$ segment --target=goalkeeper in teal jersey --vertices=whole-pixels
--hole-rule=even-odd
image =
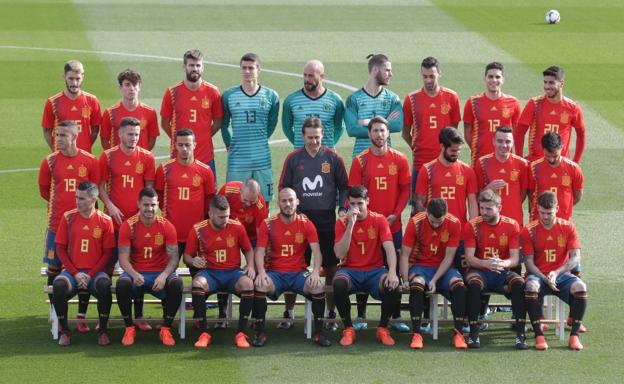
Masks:
[[[282,116],[282,128],[285,135],[296,149],[303,147],[304,143],[301,129],[305,120],[310,117],[315,117],[321,120],[324,130],[323,145],[334,149],[343,131],[344,104],[341,98],[337,93],[325,88],[323,83],[325,76],[323,64],[317,60],[311,60],[305,65],[303,75],[304,87],[288,95],[284,101]]]
[[[258,83],[258,75],[260,71],[260,59],[258,55],[251,53],[247,53],[241,59],[240,64],[242,81],[240,86],[230,88],[222,93],[223,114],[222,138],[228,150],[228,160],[226,182],[233,181],[245,181],[250,178],[255,179],[260,185],[262,194],[267,203],[271,200],[273,193],[273,176],[270,150],[268,140],[276,128],[279,110],[279,96],[275,91]]]
[[[370,141],[368,134],[368,122],[375,116],[383,116],[389,123],[390,133],[402,131],[403,119],[402,107],[399,97],[394,93],[385,88],[389,83],[392,76],[391,62],[387,56],[382,54],[368,55],[369,79],[364,87],[351,94],[347,99],[344,119],[348,135],[356,138],[353,153],[353,157],[369,147]],[[391,144],[391,140],[388,136],[388,144]]]

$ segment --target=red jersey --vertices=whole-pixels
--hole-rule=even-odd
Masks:
[[[545,275],[561,267],[568,261],[569,255],[569,251],[573,249],[580,249],[581,247],[577,232],[572,222],[557,218],[555,223],[551,229],[546,229],[538,220],[530,222],[522,231],[521,238],[524,255],[533,255],[535,266]]]
[[[553,167],[542,158],[531,163],[530,167],[529,184],[529,188],[532,192],[531,201],[531,219],[538,220],[537,199],[540,194],[545,191],[551,191],[557,194],[558,208],[557,216],[566,220],[572,220],[574,201],[574,191],[582,190],[584,185],[584,176],[579,165],[562,156],[559,166]]]
[[[197,146],[194,152],[196,159],[207,164],[214,158],[214,152],[212,138],[212,123],[214,118],[223,118],[222,104],[219,89],[214,85],[202,80],[199,88],[193,91],[186,86],[183,81],[167,89],[163,97],[160,114],[162,118],[171,119],[171,143],[170,150],[172,159],[176,157],[175,140],[175,134],[178,129],[191,128],[195,134]]]
[[[228,219],[226,226],[220,230],[214,228],[209,220],[205,220],[195,224],[189,232],[186,244],[185,253],[189,255],[196,255],[205,259],[207,269],[225,270],[237,268],[241,268],[241,250],[246,252],[252,250],[251,244],[241,223],[236,220]]]
[[[182,242],[186,241],[189,231],[193,225],[203,220],[208,209],[208,205],[215,193],[215,184],[212,170],[206,165],[196,160],[188,166],[182,165],[175,159],[171,159],[160,164],[156,173],[155,188],[159,192],[161,209],[164,217],[171,221],[175,227],[178,235],[178,240]]]
[[[473,166],[480,157],[494,152],[495,150],[493,142],[496,129],[501,126],[505,126],[510,128],[515,131],[520,114],[520,105],[518,99],[512,96],[504,94],[496,99],[492,100],[484,93],[470,97],[466,102],[464,107],[463,122],[472,126],[472,136],[469,143],[471,151],[471,159]]]
[[[481,216],[476,217],[465,224],[463,231],[464,248],[475,248],[475,258],[484,260],[496,257],[503,260],[510,259],[510,249],[519,249],[519,245],[520,227],[516,221],[510,218],[501,215],[499,222],[495,225],[491,225],[485,222]],[[480,269],[484,271],[490,271],[486,269]]]
[[[97,160],[94,156],[87,152],[79,149],[77,154],[72,157],[65,156],[60,151],[56,151],[46,157],[42,162],[40,167],[38,180],[41,196],[48,201],[48,230],[52,232],[56,232],[62,216],[67,211],[76,208],[76,189],[79,184],[84,181],[89,181],[99,184],[100,180],[99,169]]]
[[[506,181],[505,187],[497,191],[501,197],[502,204],[501,215],[509,217],[517,221],[519,225],[523,224],[522,192],[529,190],[529,166],[528,161],[517,155],[511,154],[509,159],[504,162],[500,162],[494,154],[491,154],[480,157],[476,163],[474,168],[477,180],[478,190],[482,190],[490,183],[494,180],[499,179]]]
[[[386,218],[382,215],[369,210],[367,216],[362,220],[357,220],[353,229],[351,240],[346,258],[342,260],[340,267],[366,271],[384,266],[384,257],[382,251],[382,246],[383,242],[388,241],[392,242],[393,238]],[[346,221],[347,217],[341,217],[336,221],[335,228],[335,243],[339,242],[345,234],[347,225]]]
[[[387,216],[395,214],[397,218],[390,228],[393,233],[401,230],[401,214],[406,205],[409,198],[411,182],[411,173],[408,161],[405,155],[394,149],[388,148],[387,152],[380,156],[376,155],[368,148],[356,156],[351,165],[348,182],[349,186],[363,184],[368,190],[370,202],[368,206],[370,210]]]
[[[251,206],[247,207],[241,202],[241,189],[244,182],[236,181],[231,181],[224,184],[219,191],[218,194],[225,196],[228,201],[230,208],[230,216],[242,223],[250,240],[256,239],[256,231],[262,221],[268,217],[268,208],[266,202],[260,193],[256,200]]]
[[[418,265],[416,266],[439,267],[446,254],[447,247],[458,247],[461,236],[461,222],[451,214],[447,214],[441,226],[437,228],[432,227],[427,218],[427,212],[420,212],[411,218],[408,223],[403,238],[402,245],[408,247],[412,248],[409,258],[409,266]]]
[[[110,260],[105,260],[104,249],[111,249],[115,247],[115,239],[112,219],[97,209],[89,218],[85,218],[75,209],[66,212],[61,219],[55,239],[56,247],[62,247],[67,249],[67,253],[69,257],[68,263],[63,265],[73,276],[81,270],[85,270],[92,276],[99,272],[103,271]]]
[[[436,158],[440,153],[440,146],[438,136],[442,128],[450,126],[457,127],[461,120],[459,98],[456,92],[447,88],[441,87],[437,96],[433,97],[428,96],[422,88],[409,94],[405,97],[403,107],[404,127],[410,127],[412,139],[411,147],[413,155],[413,165],[415,169]]]
[[[572,126],[576,133],[576,147],[574,161],[578,163],[582,156],[585,144],[585,124],[582,111],[579,104],[564,96],[559,103],[552,103],[544,96],[530,98],[522,112],[518,125],[517,135],[515,136],[516,152],[522,156],[524,137],[528,129],[528,151],[527,160],[533,161],[543,156],[543,149],[541,145],[541,140],[545,133],[552,132],[558,133],[561,137],[563,146],[562,156],[570,158],[569,150]]]
[[[105,185],[105,189],[110,199],[121,211],[125,219],[129,218],[138,212],[137,202],[139,193],[144,187],[146,181],[153,181],[155,178],[155,160],[153,155],[148,150],[138,147],[132,154],[126,155],[117,145],[102,153],[99,163],[101,180]],[[118,230],[118,226],[115,222],[115,229]]]
[[[264,266],[268,270],[280,272],[298,272],[306,268],[305,252],[309,244],[319,242],[317,232],[312,222],[304,214],[296,214],[295,220],[289,224],[284,223],[278,213],[262,221],[258,232],[257,247],[266,248],[268,264]]]
[[[133,111],[129,111],[120,101],[118,103],[104,110],[102,118],[102,124],[100,136],[109,143],[111,148],[120,144],[119,132],[121,120],[126,117],[134,117],[140,121],[140,133],[138,145],[146,149],[150,149],[148,143],[150,138],[155,138],[159,136],[159,129],[156,111],[151,107],[141,102]]]
[[[99,102],[96,96],[86,92],[81,91],[79,95],[74,101],[65,95],[64,90],[55,95],[48,98],[45,103],[42,121],[42,129],[52,129],[53,152],[56,150],[56,128],[60,122],[68,120],[74,121],[78,127],[79,132],[77,140],[77,147],[90,153],[92,149],[91,134],[91,128],[95,126],[99,126],[101,122],[101,111]]]
[[[124,222],[119,228],[118,247],[130,247],[130,262],[133,268],[138,272],[163,272],[169,262],[169,257],[165,247],[177,247],[177,236],[175,228],[167,219],[157,216],[154,221],[150,226],[146,226],[140,219],[140,215],[136,214]]]
[[[419,172],[415,190],[416,194],[425,196],[424,206],[433,198],[441,198],[445,199],[448,205],[448,212],[455,216],[461,221],[463,226],[466,222],[466,207],[468,194],[477,194],[477,185],[475,173],[468,165],[458,160],[446,167],[437,159],[424,165]]]

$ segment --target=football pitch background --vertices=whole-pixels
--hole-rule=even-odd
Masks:
[[[620,0],[502,1],[350,0],[346,1],[242,0],[221,1],[171,0],[126,2],[121,0],[0,2],[0,383],[27,382],[199,382],[406,382],[516,381],[561,382],[622,382],[624,345],[621,337],[624,230],[624,176],[620,168],[624,161],[624,25],[624,5]],[[449,344],[450,326],[443,326],[436,343],[426,334],[424,351],[408,350],[411,334],[393,334],[397,344],[389,349],[375,342],[376,309],[369,309],[369,331],[359,332],[357,342],[349,349],[338,346],[339,332],[329,334],[334,346],[323,349],[302,337],[302,323],[287,331],[277,331],[270,323],[266,348],[239,350],[232,345],[233,329],[213,332],[213,344],[206,350],[194,350],[193,343],[198,334],[192,330],[173,349],[161,346],[156,332],[138,333],[135,347],[121,347],[122,324],[113,322],[110,333],[113,345],[98,348],[94,332],[84,336],[72,331],[72,347],[62,349],[50,338],[42,279],[39,275],[46,219],[45,202],[39,197],[36,170],[49,150],[43,139],[40,126],[44,100],[63,88],[62,66],[69,58],[83,61],[86,73],[83,89],[98,96],[103,109],[119,100],[116,73],[129,66],[141,71],[144,81],[140,100],[158,109],[164,89],[182,79],[181,57],[186,48],[201,48],[207,61],[203,78],[224,90],[239,83],[238,61],[245,52],[258,52],[265,68],[286,73],[261,72],[260,82],[278,91],[281,100],[303,84],[299,75],[308,59],[317,58],[325,63],[327,78],[344,85],[325,84],[345,97],[367,80],[366,54],[383,52],[391,57],[394,75],[389,88],[402,97],[421,86],[419,63],[425,56],[436,56],[442,64],[442,85],[458,91],[462,106],[468,96],[483,91],[483,68],[488,61],[501,61],[506,67],[505,93],[517,96],[523,105],[529,97],[542,94],[541,70],[550,65],[561,64],[566,72],[565,95],[582,102],[587,126],[587,147],[581,165],[586,177],[585,196],[574,212],[582,243],[583,275],[589,287],[589,304],[584,322],[590,331],[580,337],[586,350],[574,353],[549,330],[546,335],[551,348],[547,352],[513,350],[514,336],[505,325],[495,325],[481,335],[482,349],[456,352]],[[273,164],[277,182],[283,160],[291,148],[278,127],[272,138]],[[349,166],[353,140],[344,134],[337,147]],[[560,10],[563,21],[558,25],[545,25],[544,14],[551,7]],[[216,153],[219,185],[224,182],[226,154]],[[161,133],[154,154],[167,154],[167,137]],[[408,149],[399,135],[392,135],[395,146],[408,154]],[[94,303],[87,312],[90,318],[97,317]],[[224,147],[218,134],[214,147]],[[149,308],[146,313],[157,317],[157,311]],[[101,151],[99,141],[94,147],[97,154]],[[469,158],[466,147],[461,158]],[[111,315],[119,315],[115,305]]]

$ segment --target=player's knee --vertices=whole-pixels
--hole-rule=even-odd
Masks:
[[[349,289],[350,283],[347,277],[339,276],[335,276],[333,280],[333,284],[334,292],[335,294],[344,293],[348,293]]]
[[[111,279],[106,276],[107,277],[102,276],[97,279],[95,284],[95,288],[98,295],[107,295],[111,293],[111,290],[110,290],[112,283]]]
[[[254,282],[247,276],[241,276],[238,281],[237,284],[238,291],[249,291],[254,289]]]
[[[208,292],[208,284],[206,279],[200,276],[197,276],[193,278],[192,283],[192,290],[201,290],[205,292]]]
[[[423,286],[425,285],[425,281],[423,277],[420,275],[413,275],[409,277],[409,282],[411,287],[412,284],[419,284]]]
[[[524,290],[524,284],[525,284],[524,280],[521,276],[514,274],[509,280],[508,285],[509,291],[515,291],[520,290],[520,291]]]
[[[424,279],[420,276],[412,276],[409,280],[410,293],[414,293],[417,294],[424,293],[425,288]]]
[[[538,293],[540,288],[540,283],[534,280],[528,280],[525,285],[525,292],[528,293]]]
[[[450,281],[449,286],[449,290],[454,293],[463,292],[465,292],[466,288],[463,281],[459,278],[455,278]]]
[[[54,297],[55,296],[64,296],[68,294],[70,290],[70,287],[66,279],[62,278],[57,278],[53,281],[52,288]]]
[[[167,289],[168,289],[170,293],[177,294],[181,294],[183,290],[183,283],[181,279],[177,277],[170,279],[167,285]]]
[[[570,288],[571,293],[575,294],[579,292],[587,292],[587,287],[585,283],[585,282],[578,280],[571,285],[571,290]]]
[[[116,291],[117,293],[130,291],[132,288],[132,281],[128,278],[122,277],[117,280],[116,285]]]
[[[469,274],[466,279],[468,287],[478,287],[479,289],[483,289],[484,284],[482,279],[480,275],[476,274]]]

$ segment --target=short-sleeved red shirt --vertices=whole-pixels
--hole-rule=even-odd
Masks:
[[[484,221],[482,217],[478,216],[465,224],[463,231],[464,248],[475,248],[475,257],[482,260],[497,257],[503,260],[510,258],[510,249],[519,249],[520,227],[516,221],[510,218],[501,215],[499,222],[495,225],[491,225]]]
[[[241,223],[233,219],[228,219],[224,229],[215,229],[209,220],[205,220],[195,224],[189,232],[186,244],[185,253],[189,255],[196,255],[203,258],[207,263],[206,268],[221,270],[240,268],[241,264],[241,250],[246,251],[252,251],[251,244]]]
[[[457,247],[461,238],[461,224],[459,220],[451,214],[447,214],[442,224],[437,228],[432,227],[427,218],[427,212],[420,212],[410,219],[407,225],[403,239],[402,245],[412,248],[409,260],[410,266],[414,265],[432,267],[438,268],[446,254],[447,247]]]
[[[177,236],[175,228],[167,219],[157,216],[154,221],[150,226],[146,226],[140,219],[140,215],[136,214],[128,219],[119,228],[118,247],[130,247],[130,262],[133,268],[138,272],[160,272],[164,271],[169,261],[168,255],[166,251],[166,246],[172,246],[177,247]]]
[[[155,109],[141,102],[133,111],[130,111],[120,102],[104,110],[102,118],[102,123],[100,135],[103,139],[109,143],[109,147],[113,147],[120,144],[119,132],[121,120],[126,117],[134,117],[140,121],[140,133],[138,145],[143,148],[148,149],[149,139],[158,137],[160,133],[158,124],[157,115]]]
[[[351,240],[346,258],[341,263],[341,267],[364,271],[382,267],[384,263],[382,251],[382,244],[386,241],[392,241],[392,234],[386,218],[380,214],[369,210],[367,216],[362,220],[357,220],[353,229]],[[345,234],[346,230],[346,217],[342,217],[337,220],[335,226],[335,243],[339,242]]]
[[[558,218],[552,228],[547,229],[537,220],[530,222],[522,231],[521,238],[524,256],[533,255],[535,266],[545,275],[563,266],[569,260],[569,251],[573,249],[580,249],[581,246],[577,232],[572,222]]]
[[[529,185],[529,189],[534,192],[531,197],[531,220],[538,220],[537,199],[542,192],[547,191],[555,192],[557,196],[558,208],[557,216],[566,220],[572,220],[574,201],[574,191],[582,190],[584,185],[584,177],[580,166],[567,158],[562,157],[560,164],[554,168],[543,158],[532,162],[530,166]]]

